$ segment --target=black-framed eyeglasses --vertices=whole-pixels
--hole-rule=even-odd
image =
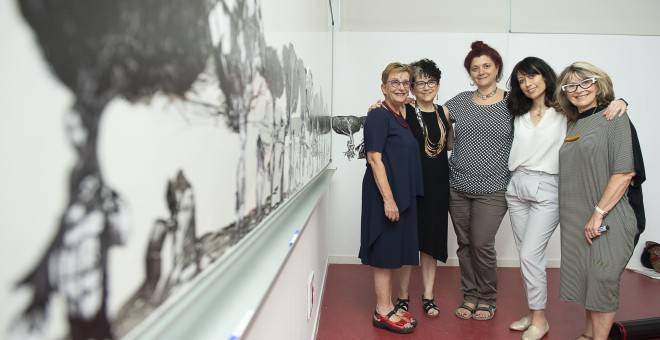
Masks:
[[[438,81],[436,80],[429,80],[427,81],[417,81],[413,83],[414,87],[418,89],[423,89],[425,85],[432,89],[433,88],[434,88],[438,85]]]
[[[402,82],[398,80],[387,80],[389,81],[385,81],[390,84],[392,87],[397,88],[403,85],[404,88],[409,88],[411,84],[411,82],[409,81],[404,81]]]
[[[564,92],[571,93],[577,91],[578,87],[578,86],[583,89],[587,89],[594,85],[596,83],[596,79],[597,78],[594,77],[585,79],[578,83],[573,83],[562,85],[561,88]]]

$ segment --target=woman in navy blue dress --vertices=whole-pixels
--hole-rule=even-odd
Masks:
[[[408,312],[397,314],[391,299],[393,270],[403,266],[418,265],[418,248],[416,198],[423,195],[423,187],[419,146],[403,117],[405,110],[405,103],[410,88],[411,70],[408,65],[397,63],[390,63],[383,72],[381,89],[385,97],[383,106],[369,112],[364,127],[364,135],[367,164],[362,186],[361,244],[359,255],[362,263],[373,267],[377,303],[372,323],[376,327],[399,333],[409,333],[413,331],[416,322]]]

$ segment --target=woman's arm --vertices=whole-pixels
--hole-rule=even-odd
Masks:
[[[609,212],[616,205],[625,193],[632,180],[635,175],[635,171],[631,172],[618,174],[611,176],[605,191],[597,205],[602,211]],[[602,224],[604,215],[595,209],[589,221],[585,227],[585,236],[589,244],[592,244],[592,239],[599,236],[601,233],[597,230]]]
[[[628,105],[626,101],[622,99],[619,99],[612,101],[607,108],[603,113],[607,120],[611,120],[614,118],[622,116],[627,110]]]
[[[399,211],[393,196],[387,177],[384,164],[382,162],[382,156],[381,152],[369,151],[367,153],[367,160],[373,172],[376,184],[383,198],[385,215],[390,220],[394,222],[399,221]]]
[[[377,100],[377,102],[373,104],[368,108],[368,112],[372,111],[373,110],[382,106],[382,100]],[[413,100],[412,98],[408,97],[407,97],[405,101],[405,104],[411,104]]]
[[[376,100],[378,101],[374,104],[373,104],[369,107],[367,112],[369,112],[373,110],[382,106],[382,101],[380,100]]]
[[[447,150],[453,150],[453,149],[455,142],[455,131],[454,133],[453,123],[451,119],[451,116],[447,107],[446,106],[442,106],[443,109],[448,123],[449,125],[447,133],[448,133],[446,147]]]
[[[442,106],[445,112],[447,119],[450,124],[454,123],[454,121],[452,121],[451,115],[449,110],[447,106],[445,105]]]

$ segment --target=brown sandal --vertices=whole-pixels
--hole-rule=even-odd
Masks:
[[[480,321],[486,321],[492,319],[495,315],[496,308],[495,306],[491,304],[485,305],[479,305],[479,303],[475,309],[474,308],[474,312],[472,315],[472,319]],[[486,312],[490,313],[486,316],[478,317],[475,313],[479,311]]]
[[[475,311],[474,308],[467,305],[468,302],[463,302],[455,311],[455,315],[460,318],[466,320],[472,319],[472,317]],[[463,309],[469,312],[470,312],[470,314],[465,316],[460,313],[459,314],[459,309]],[[476,303],[475,306],[476,308]]]

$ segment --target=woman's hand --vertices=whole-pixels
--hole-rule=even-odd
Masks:
[[[382,106],[382,102],[383,101],[379,100],[377,102],[369,107],[368,112],[373,110]]]
[[[385,214],[388,219],[393,222],[397,222],[399,219],[399,212],[398,208],[394,199],[390,197],[391,198],[384,199],[384,206]]]
[[[607,108],[603,113],[607,120],[612,120],[613,118],[622,116],[627,110],[627,106],[626,102],[620,99],[619,99],[612,101]]]
[[[598,230],[602,224],[603,220],[603,216],[595,210],[585,228],[585,237],[590,245],[592,245],[592,239],[600,236],[602,234]]]
[[[399,212],[398,207],[393,197],[392,191],[390,186],[382,159],[382,154],[375,151],[368,151],[366,157],[367,161],[373,172],[376,184],[383,198],[384,206],[384,211],[386,218],[393,222],[397,222],[399,219]]]
[[[611,176],[607,186],[603,195],[596,205],[603,211],[609,211],[614,208],[626,191],[636,173],[633,170],[632,172],[615,174]],[[592,245],[592,239],[598,237],[601,233],[597,230],[602,224],[604,216],[594,209],[591,217],[585,228],[585,236],[589,244]]]
[[[369,107],[368,112],[374,109],[378,108],[382,106],[382,102],[383,101],[379,100],[377,102]],[[413,100],[413,98],[407,97],[405,103],[406,104],[410,104]]]

